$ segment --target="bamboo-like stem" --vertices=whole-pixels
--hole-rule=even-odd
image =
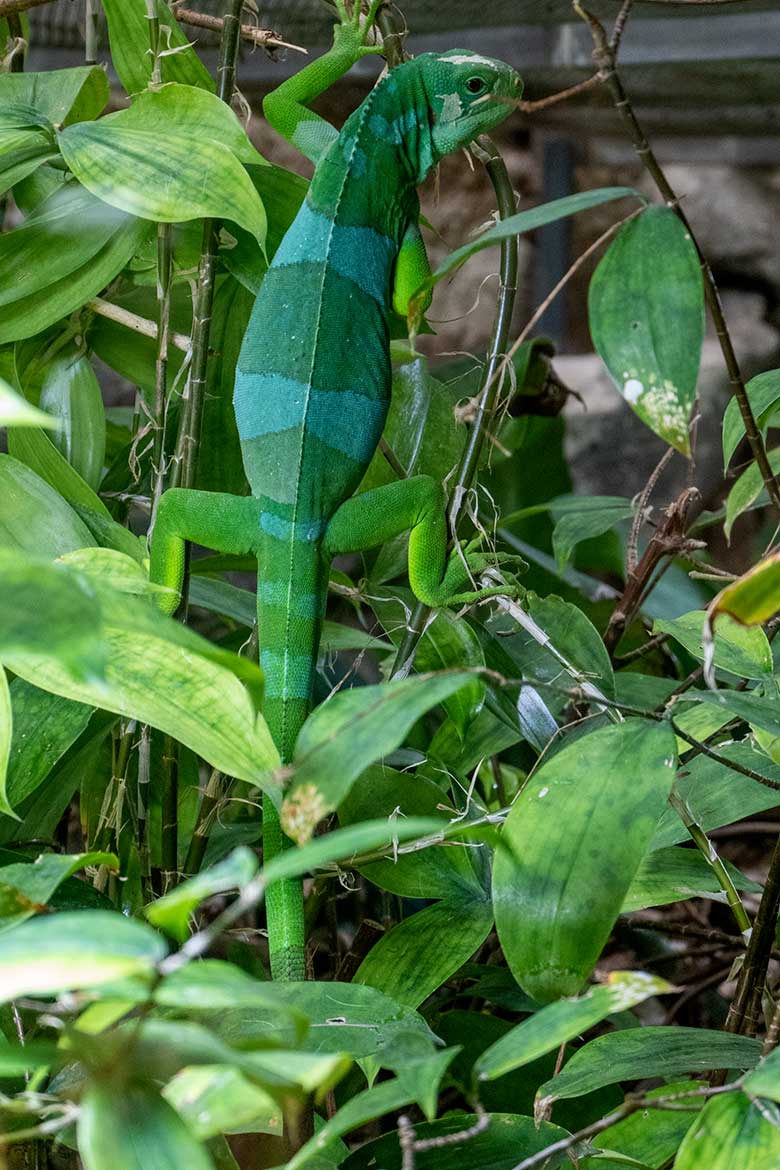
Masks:
[[[199,872],[205,855],[212,827],[222,800],[228,791],[231,781],[215,768],[211,773],[202,797],[198,812],[196,825],[192,835],[184,865],[184,872],[189,875]]]
[[[500,262],[500,284],[486,373],[478,400],[477,413],[469,434],[457,473],[450,514],[450,528],[454,538],[463,504],[473,483],[487,431],[492,421],[502,382],[499,370],[508,341],[516,294],[518,251],[517,239],[512,237],[501,241]],[[501,219],[508,218],[516,212],[516,196],[505,164],[498,150],[490,139],[482,136],[477,155],[483,163],[493,186]],[[430,612],[422,603],[418,603],[413,611],[393,666],[392,677],[402,677],[411,671],[415,651]]]
[[[740,931],[746,941],[750,936],[751,924],[735,886],[724,864],[711,841],[697,821],[686,801],[673,790],[669,797],[669,802],[678,814],[689,834],[700,852],[712,869],[718,883],[725,894],[727,901]]]
[[[269,29],[263,29],[243,23],[238,31],[241,39],[258,46],[270,49],[283,48],[306,54],[307,50],[302,47],[283,40],[277,33]],[[198,27],[217,32],[222,32],[224,28],[224,22],[223,18],[183,8],[180,3],[175,3],[173,7],[173,14],[177,21],[193,27]]]
[[[780,488],[769,464],[766,450],[752,410],[726,321],[717,284],[709,264],[675,192],[658,161],[636,115],[617,69],[617,43],[621,29],[617,24],[612,42],[608,41],[604,26],[575,0],[574,9],[589,26],[594,42],[594,59],[617,112],[625,124],[636,153],[661,195],[682,222],[696,250],[702,271],[704,294],[716,331],[733,393],[737,400],[747,439],[772,504],[780,511]]]
[[[160,51],[160,23],[157,11],[155,0],[146,0],[146,12],[148,24],[149,38],[152,61],[152,69],[150,83],[152,87],[159,87],[162,83],[162,79]]]
[[[178,866],[178,759],[175,741],[171,735],[165,735],[163,743],[163,766],[162,770],[163,782],[161,805],[161,850],[162,892],[169,890],[176,882]]]
[[[16,73],[23,72],[24,68],[25,50],[26,43],[19,13],[7,16],[9,33],[12,37],[16,39],[18,51],[14,50],[11,57],[10,66],[10,73]]]
[[[96,64],[99,44],[98,34],[99,30],[99,0],[85,0],[85,64]]]
[[[777,839],[773,853],[736,990],[727,1018],[725,1028],[731,1032],[755,1035],[760,1023],[761,1011],[761,998],[773,945],[780,907],[780,838]]]
[[[218,244],[218,223],[212,219],[205,219],[203,225],[202,247],[193,315],[192,346],[192,365],[189,381],[189,396],[185,407],[182,411],[174,458],[173,479],[175,486],[191,487],[195,481],[203,407],[205,396],[209,337],[212,313]],[[241,13],[244,0],[230,0],[230,9],[224,16],[217,76],[217,91],[220,99],[230,105],[234,88]]]
[[[172,263],[172,226],[167,223],[158,223],[157,228],[157,306],[158,310],[157,333],[158,344],[155,367],[155,390],[153,408],[152,493],[152,516],[150,531],[153,526],[157,507],[165,485],[166,456],[164,444],[168,391],[168,356],[170,337],[170,318]]]

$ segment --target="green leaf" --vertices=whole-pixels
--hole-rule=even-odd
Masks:
[[[622,227],[592,276],[589,292],[589,317],[592,339],[621,395],[651,429],[682,454],[691,454],[688,427],[695,396],[704,331],[704,302],[702,276],[697,252],[689,233],[674,210],[666,206],[652,206]]]
[[[481,889],[469,856],[469,848],[440,845],[416,852],[386,858],[360,867],[360,872],[381,888],[403,897],[428,899],[449,898],[458,890],[464,897],[475,897]],[[450,822],[450,815],[441,807],[445,795],[437,784],[421,775],[396,771],[382,765],[374,765],[363,774],[339,807],[339,819],[342,824],[356,824],[377,816],[387,816],[389,824],[403,822],[404,818],[423,816],[438,820],[443,828]]]
[[[414,1092],[399,1079],[391,1079],[358,1093],[339,1109],[333,1117],[286,1162],[284,1170],[294,1170],[311,1165],[312,1158],[320,1152],[327,1149],[329,1143],[374,1119],[403,1108],[414,1100]]]
[[[634,512],[632,501],[623,497],[579,496],[558,496],[550,506],[555,525],[552,540],[557,567],[560,572],[567,566],[577,545],[583,541],[602,535],[624,520],[632,519]],[[508,517],[506,523],[510,522],[513,517]]]
[[[643,1166],[655,1168],[671,1163],[683,1137],[690,1127],[692,1113],[703,1105],[702,1099],[691,1098],[687,1110],[667,1110],[650,1108],[639,1110],[604,1130],[594,1140],[594,1144],[605,1151],[611,1151],[634,1159]],[[702,1089],[701,1081],[683,1080],[662,1085],[646,1093],[648,1099]],[[586,1158],[582,1162],[582,1170],[617,1170],[624,1165],[631,1167],[631,1162],[625,1163],[620,1159],[612,1160],[607,1156]]]
[[[609,655],[597,630],[579,607],[552,594],[542,598],[530,591],[526,596],[525,606],[531,616],[548,636],[552,644],[568,661],[593,682],[609,697],[615,697],[615,679]]]
[[[203,406],[203,434],[208,436],[209,441],[200,445],[198,457],[196,487],[202,490],[219,491],[242,495],[247,490],[233,403],[233,389],[238,358],[254,300],[253,296],[236,280],[229,277],[217,283],[212,310],[212,321],[209,336],[209,349],[214,352],[208,363],[206,394]],[[252,238],[255,249],[260,251],[257,241]],[[258,167],[254,170],[271,169]]]
[[[421,715],[471,681],[471,675],[463,670],[423,675],[388,683],[342,691],[316,709],[303,726],[295,748],[292,784],[282,807],[281,820],[286,833],[300,843],[307,841],[318,822],[345,798],[355,780],[367,766],[398,747],[411,727]]]
[[[78,1121],[78,1148],[85,1170],[172,1170],[185,1167],[189,1170],[213,1170],[213,1163],[182,1118],[170,1104],[151,1085],[114,1083],[92,1082],[82,1097]]]
[[[124,215],[94,197],[77,184],[66,184],[49,198],[20,226],[0,236],[0,268],[10,277],[0,288],[0,344],[32,336],[83,305],[114,279],[135,252],[150,229],[146,222]]]
[[[771,649],[762,629],[742,626],[725,614],[717,622],[714,643],[714,666],[740,678],[765,679],[772,673],[773,666]],[[652,633],[666,633],[676,640],[694,657],[703,662],[704,654],[702,640],[706,616],[704,611],[695,610],[671,620],[656,619]]]
[[[57,557],[76,549],[95,544],[94,538],[79,516],[54,488],[22,462],[0,452],[0,548],[11,549],[34,556]]]
[[[764,488],[764,481],[760,470],[756,462],[752,461],[736,480],[730,490],[726,500],[726,516],[724,524],[725,539],[729,540],[735,522],[760,496]],[[780,448],[767,452],[769,466],[776,476],[780,470]]]
[[[761,1044],[753,1038],[702,1028],[648,1026],[633,1028],[600,1036],[586,1044],[576,1052],[558,1075],[540,1086],[537,1095],[540,1109],[558,1099],[579,1096],[602,1086],[623,1081],[644,1080],[658,1076],[672,1077],[685,1073],[722,1068],[746,1069],[754,1067],[760,1058]]]
[[[11,1045],[3,1039],[0,1043],[0,1077],[11,1077],[16,1076],[55,1064],[59,1054],[55,1045],[43,1040],[27,1040],[23,1046]]]
[[[83,352],[79,352],[75,346],[61,350],[45,369],[41,388],[40,407],[60,423],[53,440],[54,445],[74,470],[93,490],[97,490],[102,475],[106,441],[106,424],[101,389],[91,363]]]
[[[757,1066],[743,1079],[743,1089],[752,1097],[759,1097],[780,1102],[780,1049],[775,1048],[766,1055]]]
[[[0,426],[32,426],[56,429],[59,425],[57,420],[44,412],[34,407],[24,398],[15,391],[4,379],[0,378]]]
[[[735,690],[722,690],[697,693],[696,697],[702,702],[723,712],[726,722],[729,716],[736,716],[746,721],[752,726],[769,732],[774,736],[780,735],[780,710],[776,691],[772,695],[770,687],[770,695],[764,696],[751,692],[739,692]]]
[[[255,664],[213,644],[153,610],[148,604],[61,565],[20,563],[17,557],[0,556],[0,579],[6,596],[18,597],[18,604],[7,609],[5,627],[0,629],[0,656],[14,672],[44,690],[144,722],[169,733],[220,770],[274,791],[273,771],[279,760],[264,721],[257,714],[254,701],[263,677]]]
[[[626,197],[643,198],[631,187],[612,187],[596,189],[568,196],[516,214],[500,221],[470,242],[451,252],[415,292],[414,301],[421,304],[427,292],[448,274],[460,266],[474,254],[505,239],[524,234],[577,213],[610,201]]]
[[[780,407],[780,368],[758,374],[747,382],[745,388],[758,427],[764,438],[771,419]],[[744,437],[745,429],[737,398],[733,396],[729,401],[723,416],[722,433],[723,454],[725,471],[737,447]]]
[[[41,72],[0,73],[0,107],[4,108],[9,104],[22,104],[32,107],[52,123],[59,126],[96,118],[107,104],[109,97],[108,77],[104,69],[96,65],[89,65]]]
[[[712,900],[725,901],[725,896],[712,868],[697,850],[670,847],[654,850],[645,855],[626,895],[620,913],[627,914],[649,907],[665,905],[694,897],[706,897]],[[760,893],[762,887],[748,878],[728,862],[724,863],[737,889]]]
[[[776,1117],[768,1116],[767,1106],[751,1100],[740,1091],[715,1097],[709,1100],[681,1143],[674,1165],[675,1170],[739,1170],[774,1170],[780,1163],[780,1130]]]
[[[92,852],[72,855],[54,854],[42,854],[32,863],[18,863],[0,867],[0,930],[6,931],[29,918],[48,903],[61,884],[79,870],[88,866],[106,866],[116,871],[120,867],[117,857],[111,853]]]
[[[507,1170],[568,1136],[566,1130],[544,1121],[537,1127],[532,1118],[508,1113],[491,1113],[489,1126],[480,1133],[462,1141],[445,1140],[475,1125],[475,1115],[456,1111],[437,1121],[415,1124],[415,1133],[418,1140],[442,1139],[441,1144],[415,1154],[415,1170]],[[341,1163],[341,1170],[371,1170],[380,1166],[384,1170],[403,1170],[397,1133],[387,1133],[383,1137],[362,1146]],[[567,1153],[558,1151],[543,1162],[544,1170],[560,1170],[571,1165]]]
[[[131,215],[160,222],[172,222],[211,217],[223,218],[234,222],[254,235],[262,246],[265,237],[266,221],[263,206],[245,170],[228,147],[215,140],[197,137],[197,125],[193,126],[188,138],[158,131],[129,128],[104,119],[97,123],[83,123],[67,128],[58,135],[60,150],[68,166],[85,188],[106,203]]]
[[[145,925],[114,912],[81,910],[31,919],[4,935],[0,956],[0,1001],[6,1002],[23,995],[53,995],[64,991],[90,988],[128,977],[147,977],[166,953],[166,945],[162,937]]]
[[[463,897],[435,904],[403,920],[377,942],[363,961],[354,978],[356,982],[371,985],[407,1007],[417,1007],[469,959],[485,940],[493,925],[491,903],[474,897],[470,899]]]
[[[748,625],[764,624],[780,607],[780,554],[774,553],[763,559],[741,576],[722,589],[709,605],[708,612],[713,623],[718,616],[725,613],[741,624]]]
[[[142,131],[147,134],[161,135],[163,142],[170,134],[189,141],[195,133],[199,138],[219,142],[231,152],[240,163],[269,166],[250,141],[244,128],[230,105],[205,89],[185,84],[169,83],[158,89],[145,89],[135,97],[130,107],[110,114],[101,120],[101,125]]]
[[[665,979],[643,972],[609,972],[607,985],[591,987],[582,997],[562,1000],[544,1007],[519,1024],[485,1051],[474,1066],[475,1075],[482,1081],[492,1080],[533,1061],[593,1027],[608,1016],[625,1011],[652,996],[668,993],[675,989]]]
[[[60,451],[46,432],[37,428],[13,429],[8,438],[9,454],[24,463],[49,484],[69,503],[110,520],[110,514],[105,505],[93,489]],[[94,473],[94,456],[100,453],[93,445],[89,461],[92,465],[85,468]],[[93,400],[92,410],[99,405]],[[99,404],[102,413],[102,399]],[[100,469],[102,472],[102,454]]]
[[[536,770],[513,804],[502,831],[493,872],[493,897],[498,933],[511,971],[523,989],[541,1003],[579,992],[605,944],[667,800],[674,776],[676,745],[669,725],[628,720],[577,738]]]
[[[8,815],[14,815],[13,810],[9,802],[7,791],[8,765],[10,757],[13,732],[13,716],[10,690],[5,670],[0,665],[0,811]]]
[[[282,1111],[280,1106],[269,1094],[246,1078],[241,1072],[227,1065],[206,1065],[182,1069],[163,1089],[163,1096],[183,1119],[194,1136],[201,1140],[223,1133],[265,1133],[282,1136]]]
[[[145,0],[102,0],[102,6],[106,16],[112,61],[118,77],[128,94],[133,95],[146,88],[151,78],[153,64],[149,49],[148,9]],[[163,81],[193,85],[214,92],[214,81],[198,57],[190,41],[173,17],[165,0],[155,0],[157,17],[161,27],[160,37],[161,45],[174,51],[161,57],[160,63]]]
[[[225,860],[187,880],[168,893],[146,907],[145,914],[152,924],[181,942],[189,935],[189,917],[202,901],[216,894],[242,887],[252,879],[257,871],[258,863],[256,856],[248,847],[238,847]]]
[[[10,104],[0,107],[0,193],[3,193],[32,173],[44,162],[57,157],[53,127],[49,120],[37,110],[26,104]],[[0,95],[2,91],[3,75],[0,75]]]
[[[265,208],[268,221],[268,233],[265,245],[265,255],[254,237],[238,228],[227,236],[223,228],[220,254],[225,267],[254,298],[257,293],[268,266],[284,235],[293,222],[308,189],[308,181],[282,167],[266,164],[259,166],[247,164],[247,172]]]

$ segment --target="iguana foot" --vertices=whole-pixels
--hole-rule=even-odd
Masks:
[[[373,28],[378,10],[383,0],[371,0],[364,14],[362,0],[353,0],[351,13],[348,9],[345,0],[333,0],[338,17],[338,22],[334,28],[334,47],[347,52],[356,61],[365,55],[381,53],[382,44],[368,44],[368,38]]]

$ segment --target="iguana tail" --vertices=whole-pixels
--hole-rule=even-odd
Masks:
[[[265,674],[266,689],[263,712],[283,763],[291,762],[296,740],[310,709],[327,588],[327,564],[323,558],[317,526],[291,523],[266,510],[259,517],[263,534],[258,561],[258,621],[260,662]],[[265,897],[272,976],[280,981],[305,979],[303,900],[301,881],[293,878],[272,884]],[[263,796],[263,851],[266,862],[292,843],[281,829],[278,811],[268,795]]]

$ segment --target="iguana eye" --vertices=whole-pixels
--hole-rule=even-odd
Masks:
[[[477,94],[483,91],[486,86],[486,82],[481,77],[475,76],[468,79],[466,83],[466,87],[469,92],[473,94]]]

